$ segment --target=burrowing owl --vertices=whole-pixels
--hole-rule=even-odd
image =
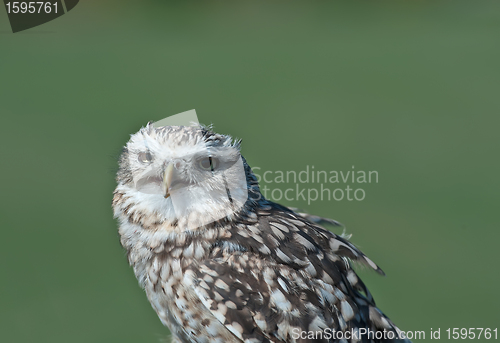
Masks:
[[[360,262],[382,273],[377,266],[344,237],[324,229],[317,217],[301,214],[266,199],[261,195],[256,177],[240,153],[240,144],[228,136],[215,133],[210,127],[167,126],[156,128],[150,123],[131,137],[122,154],[113,201],[114,215],[118,219],[121,243],[128,253],[128,259],[152,306],[164,325],[168,326],[175,342],[382,342],[398,341],[401,331],[376,307],[372,296],[351,266],[351,261]]]

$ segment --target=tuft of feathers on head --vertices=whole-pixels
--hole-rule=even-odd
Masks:
[[[201,140],[209,146],[231,147],[240,150],[241,148],[241,139],[234,138],[229,135],[216,133],[213,129],[213,124],[206,125],[193,122],[191,126],[162,126],[156,127],[153,121],[150,121],[136,133],[131,135],[132,138],[137,135],[148,136],[152,138],[159,138],[167,141],[170,135],[177,134],[181,134],[181,143],[190,140],[197,143]]]

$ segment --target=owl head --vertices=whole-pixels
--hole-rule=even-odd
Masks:
[[[143,212],[155,217],[157,221],[174,223],[194,229],[237,214],[248,201],[248,189],[253,186],[254,176],[240,153],[240,141],[235,141],[229,136],[214,133],[210,127],[198,126],[168,126],[156,127],[151,123],[132,135],[120,159],[120,167],[117,177],[118,185],[117,189],[133,199],[135,205]]]

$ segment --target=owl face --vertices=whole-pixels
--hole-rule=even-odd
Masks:
[[[132,136],[121,159],[121,167],[118,175],[119,187],[125,187],[128,195],[134,196],[136,202],[153,211],[161,220],[186,222],[193,229],[232,215],[242,207],[248,198],[247,185],[244,165],[239,149],[239,142],[235,143],[229,136],[216,134],[202,127],[166,126],[156,128],[149,124]]]

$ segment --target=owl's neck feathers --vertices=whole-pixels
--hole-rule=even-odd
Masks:
[[[133,268],[139,283],[144,287],[148,278],[147,267],[156,260],[172,257],[181,263],[182,268],[196,260],[205,259],[213,248],[221,242],[225,242],[231,235],[228,228],[232,227],[238,222],[256,223],[258,219],[253,209],[266,199],[255,193],[259,189],[250,187],[249,192],[251,196],[241,210],[230,217],[226,217],[220,220],[201,227],[192,225],[190,229],[189,218],[177,218],[173,221],[164,219],[156,213],[145,212],[140,203],[135,202],[132,197],[123,192],[117,187],[114,194],[113,201],[114,215],[119,221],[119,232],[122,246],[127,250],[128,259]],[[226,247],[231,250],[235,247]]]

